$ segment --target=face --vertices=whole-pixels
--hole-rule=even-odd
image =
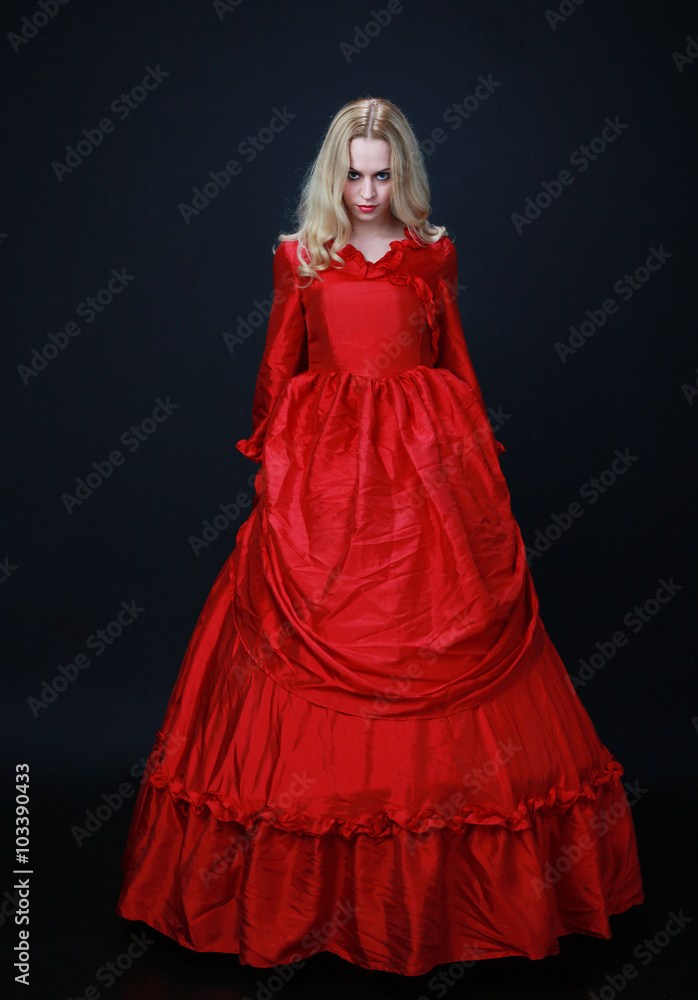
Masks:
[[[383,229],[393,223],[395,219],[390,208],[390,202],[392,186],[390,168],[390,147],[388,141],[375,139],[355,138],[349,143],[350,165],[343,191],[343,201],[353,227],[366,232]],[[374,206],[371,211],[361,210],[361,205]]]

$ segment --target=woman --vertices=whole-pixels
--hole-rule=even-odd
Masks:
[[[264,967],[301,960],[326,949],[361,966],[415,976],[441,963],[511,955],[539,958],[559,951],[558,937],[571,931],[610,937],[608,916],[643,900],[632,820],[617,761],[599,740],[541,623],[520,532],[512,516],[495,440],[463,337],[459,313],[456,250],[443,228],[429,223],[429,189],[416,139],[404,115],[389,101],[371,98],[350,102],[335,116],[303,187],[297,233],[282,235],[274,256],[274,303],[253,404],[253,433],[236,447],[261,465],[252,510],[203,610],[182,666],[139,796],[124,858],[125,877],[118,908],[123,916],[144,921],[192,949],[237,953],[243,963]]]

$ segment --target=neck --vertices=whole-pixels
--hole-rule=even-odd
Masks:
[[[357,237],[369,240],[372,239],[383,239],[393,236],[399,231],[400,235],[404,235],[404,226],[400,221],[394,218],[392,222],[385,225],[378,229],[369,225],[365,226],[352,226],[351,233],[351,238]]]

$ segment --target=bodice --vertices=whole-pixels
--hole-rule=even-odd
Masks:
[[[459,290],[456,250],[446,235],[434,243],[422,243],[405,228],[405,239],[392,241],[389,249],[378,261],[370,262],[350,243],[337,251],[343,265],[333,263],[310,282],[298,275],[297,242],[281,241],[274,254],[274,297],[253,403],[253,434],[237,442],[236,448],[253,460],[262,461],[265,434],[271,416],[285,393],[291,391],[295,379],[309,372],[330,379],[348,374],[384,381],[404,373],[436,368],[451,373],[475,394],[483,415],[486,409],[465,342],[457,300]]]
[[[343,371],[379,379],[420,365],[432,367],[435,356],[434,298],[439,278],[437,255],[430,255],[433,266],[429,267],[429,247],[422,247],[406,231],[406,238],[392,242],[388,251],[377,261],[369,263],[351,243],[339,250],[344,266],[333,265],[301,293],[307,330],[308,369],[320,372]]]

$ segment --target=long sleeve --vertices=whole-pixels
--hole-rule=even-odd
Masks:
[[[450,239],[443,238],[445,254],[440,277],[437,302],[437,320],[439,331],[437,346],[437,358],[433,367],[447,368],[463,381],[470,385],[477,395],[485,411],[484,399],[467,348],[457,299],[458,285],[458,269],[456,249]]]
[[[268,323],[265,348],[257,378],[252,409],[252,421],[253,431],[250,437],[237,441],[236,448],[245,456],[256,462],[261,462],[264,438],[269,418],[282,389],[288,380],[308,368],[308,358],[305,314],[301,294],[301,289],[297,287],[290,257],[288,242],[281,242],[275,252],[273,264],[273,302]]]

